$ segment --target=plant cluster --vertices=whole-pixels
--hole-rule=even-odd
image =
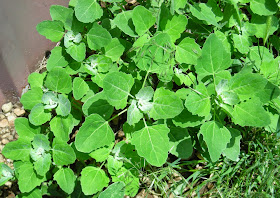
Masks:
[[[50,6],[50,14],[53,20],[43,21],[37,25],[38,32],[53,42],[61,43],[51,51],[44,73],[31,73],[28,79],[31,88],[21,98],[21,102],[26,110],[30,111],[28,118],[19,118],[14,122],[19,139],[6,145],[2,154],[14,161],[14,171],[2,164],[0,185],[11,179],[16,179],[23,197],[39,197],[46,195],[62,197],[71,196],[75,197],[91,195],[98,197],[112,197],[135,196],[139,189],[139,171],[149,166],[161,167],[166,163],[169,154],[181,159],[187,159],[191,157],[195,148],[208,162],[216,162],[222,156],[234,161],[239,161],[241,133],[242,127],[264,127],[267,132],[279,130],[278,124],[280,107],[279,72],[280,60],[277,56],[280,45],[280,41],[277,36],[279,23],[278,0],[230,0],[198,2],[183,0],[154,0],[140,1],[133,5],[129,4],[122,0],[70,0],[68,8],[57,5]],[[121,139],[116,136],[120,129],[124,132],[125,138]]]

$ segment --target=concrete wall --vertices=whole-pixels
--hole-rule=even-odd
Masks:
[[[20,97],[22,89],[27,85],[27,78],[29,74],[35,70],[38,63],[44,56],[46,51],[50,50],[56,45],[53,43],[37,33],[36,29],[36,25],[43,20],[50,20],[49,7],[53,4],[57,4],[67,6],[69,1],[67,0],[0,0],[0,105],[7,101],[15,101]]]

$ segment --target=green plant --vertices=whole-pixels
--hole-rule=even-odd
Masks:
[[[279,39],[273,35],[278,33],[278,8],[275,0],[269,0],[269,7],[266,1],[245,1],[221,1],[209,0],[206,4],[183,0],[159,1],[139,1],[139,5],[131,5],[121,0],[108,0],[101,2],[90,0],[71,0],[68,8],[56,5],[50,7],[50,13],[53,20],[39,23],[37,29],[39,33],[54,42],[61,43],[52,50],[46,66],[47,71],[40,73],[32,73],[28,79],[31,89],[21,97],[21,102],[26,110],[31,110],[28,118],[18,118],[14,123],[20,139],[6,145],[2,154],[14,161],[14,172],[2,166],[2,182],[14,177],[18,182],[22,197],[49,195],[54,196],[75,196],[79,194],[109,197],[108,194],[117,193],[112,197],[135,196],[139,188],[139,172],[149,166],[162,167],[167,161],[169,153],[181,159],[191,158],[194,149],[198,150],[207,161],[216,162],[222,156],[234,161],[239,161],[241,133],[242,127],[265,127],[268,133],[278,131],[279,107],[279,58],[274,56],[279,48]],[[125,133],[125,139],[115,137],[121,129]]]

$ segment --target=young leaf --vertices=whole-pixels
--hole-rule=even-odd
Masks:
[[[159,167],[163,165],[166,162],[168,154],[169,148],[169,140],[168,136],[169,128],[165,125],[161,125],[145,126],[144,128],[138,131],[135,131],[132,135],[131,143],[134,144],[138,154],[146,159],[151,165]]]
[[[138,123],[143,116],[143,115],[138,108],[136,104],[136,100],[132,100],[132,102],[128,109],[127,114],[127,123],[130,125],[134,125],[132,124]]]
[[[114,142],[112,142],[109,146],[105,146],[97,149],[90,153],[89,156],[96,160],[96,162],[102,162],[106,160],[109,156],[113,147],[114,147]]]
[[[43,124],[47,122],[51,119],[51,113],[49,111],[45,110],[43,104],[38,104],[34,106],[31,111],[28,118],[29,118],[30,123],[36,126],[42,125]]]
[[[85,43],[77,43],[79,44],[74,44],[70,46],[70,47],[66,49],[66,51],[72,58],[78,62],[80,62],[84,60],[86,55],[86,47]]]
[[[119,60],[123,53],[125,49],[125,48],[120,42],[118,38],[113,38],[109,44],[105,46],[104,51],[105,51],[105,55],[110,58],[113,60],[111,61],[115,61]]]
[[[183,105],[181,99],[173,92],[164,88],[158,88],[155,92],[153,100],[153,106],[150,112],[149,112],[151,117],[154,119],[165,119],[172,118],[178,115],[182,112],[183,108]]]
[[[17,118],[14,123],[15,124],[15,128],[19,136],[20,137],[26,139],[33,140],[33,139],[35,135],[40,133],[41,129],[41,127],[35,126],[30,123],[27,118],[23,118]]]
[[[139,36],[141,36],[149,30],[151,26],[155,24],[156,20],[156,19],[149,10],[144,7],[140,5],[138,6],[136,6],[133,10],[132,20],[135,27],[135,30]]]
[[[39,176],[45,176],[45,174],[49,171],[51,163],[52,163],[51,156],[51,155],[52,154],[48,153],[46,154],[45,154],[36,161],[34,163],[34,168],[36,172]]]
[[[73,116],[71,115],[66,116],[68,117],[64,117],[58,116],[54,117],[50,122],[50,126],[51,130],[56,138],[66,142],[69,140],[69,135],[72,131],[74,127],[73,118]]]
[[[33,142],[32,140],[32,145],[34,149],[38,149],[38,148],[48,151],[51,149],[50,145],[49,145],[50,143],[47,137],[48,136],[46,136],[42,134],[36,134],[34,137]]]
[[[20,100],[20,101],[23,105],[25,110],[31,110],[36,104],[37,106],[37,104],[42,102],[42,98],[43,94],[42,88],[36,87],[35,87],[23,94]]]
[[[174,42],[179,38],[180,38],[182,32],[185,31],[188,21],[186,17],[187,16],[181,15],[174,15],[171,20],[168,20],[166,25],[163,31],[170,35],[172,41]]]
[[[31,88],[33,88],[37,87],[42,88],[44,79],[46,75],[46,73],[42,73],[42,74],[35,72],[31,73],[28,77],[28,82]]]
[[[144,87],[141,89],[139,91],[135,96],[138,101],[137,106],[138,104],[138,108],[142,110],[143,112],[147,112],[150,111],[153,105],[153,103],[152,102],[148,102],[153,98],[154,92],[154,91],[152,87],[148,86],[149,87]]]
[[[199,126],[205,120],[204,117],[199,117],[201,116],[194,115],[186,109],[184,109],[179,115],[172,119],[173,124],[178,127],[184,128],[191,127]]]
[[[69,100],[65,95],[61,94],[59,94],[58,97],[58,105],[56,109],[56,111],[57,115],[66,116],[68,116],[70,114],[71,108],[71,104]]]
[[[74,77],[73,84],[73,95],[76,100],[80,100],[87,92],[89,90],[89,86],[88,85],[82,78],[78,77],[76,77],[75,79]]]
[[[262,74],[265,78],[271,82],[276,85],[279,85],[280,81],[280,77],[279,76],[280,73],[279,68],[280,58],[278,55],[278,57],[273,60],[274,61],[267,62],[263,62],[260,67],[260,74]]]
[[[100,194],[98,198],[123,198],[125,194],[125,183],[123,182],[118,182],[114,183],[109,186],[102,192]]]
[[[76,177],[73,172],[72,169],[68,168],[60,168],[54,175],[54,180],[57,181],[58,184],[60,188],[68,194],[71,194],[74,190],[75,185]]]
[[[222,42],[216,35],[217,34],[211,34],[206,40],[202,49],[202,53],[201,57],[197,59],[197,64],[195,68],[197,72],[201,79],[206,76],[211,75],[214,77],[214,75],[221,71],[226,69],[229,68],[232,62],[231,59],[231,55],[226,51]]]
[[[21,193],[18,198],[42,198],[43,194],[42,195],[42,190],[38,188],[33,189],[31,192],[25,193]]]
[[[251,38],[247,35],[243,33],[242,35],[240,34],[232,34],[233,38],[234,46],[239,52],[244,54],[248,53],[252,44]]]
[[[221,124],[215,121],[211,121],[204,123],[200,128],[200,132],[203,136],[203,138],[207,145],[211,160],[214,162],[216,162],[220,157],[220,156],[225,149],[226,149],[227,145],[230,141],[231,137],[231,135],[228,129]]]
[[[107,98],[107,101],[113,106],[117,109],[123,109],[127,105],[127,101],[129,94],[130,96],[130,91],[134,83],[134,79],[133,78],[130,74],[126,74],[122,72],[112,72],[108,74],[107,74],[103,81],[103,87],[104,93]]]
[[[62,142],[58,142],[54,144],[53,149],[53,153],[52,151],[53,156],[53,160],[56,165],[59,166],[68,165],[74,163],[76,159],[76,156],[74,151],[73,148],[66,143]]]
[[[81,182],[82,190],[85,195],[91,195],[96,193],[102,190],[103,188],[108,186],[109,180],[108,176],[105,173],[102,169],[94,167],[88,166],[83,169],[81,173]]]
[[[188,95],[185,102],[185,106],[192,114],[197,115],[203,117],[208,116],[210,112],[211,108],[210,96],[204,84],[198,84],[195,89],[196,89],[197,92],[193,91]]]
[[[201,51],[200,46],[196,43],[194,39],[186,37],[176,46],[176,52],[175,57],[176,61],[177,61],[182,64],[183,63],[196,65],[197,64],[197,60],[201,55]]]
[[[22,193],[31,191],[36,187],[40,185],[45,179],[43,176],[43,178],[38,176],[33,168],[33,166],[31,163],[27,162],[25,163],[24,163],[19,167],[18,174],[18,182],[19,188]]]
[[[109,145],[113,142],[115,138],[112,130],[107,121],[105,121],[102,117],[97,114],[93,114],[87,117],[86,116],[85,122],[84,122],[76,136],[75,143],[75,145],[78,151],[88,153],[96,149],[104,146]]]
[[[50,21],[46,20],[39,23],[36,27],[38,33],[44,36],[48,39],[52,41],[53,42],[57,42],[61,40],[64,34],[64,32],[63,23],[60,21]]]
[[[227,129],[229,130],[231,134],[231,138],[229,144],[228,142],[227,148],[223,151],[223,155],[224,155],[228,158],[234,161],[238,161],[238,159],[240,152],[240,141],[242,137],[240,131],[236,129],[232,128]]]
[[[219,28],[221,26],[217,23],[216,16],[212,10],[207,4],[203,3],[195,3],[194,6],[190,5],[190,11],[192,14],[194,16],[200,20],[204,21],[209,25],[214,25]]]
[[[113,19],[112,24],[116,25],[121,31],[128,35],[132,37],[137,37],[137,34],[135,32],[135,28],[133,24],[132,19],[133,11],[131,10],[127,11],[122,11],[121,13],[117,14],[117,16]]]
[[[170,153],[171,153],[179,158],[183,159],[187,159],[191,156],[193,152],[193,148],[192,144],[191,137],[189,134],[187,129],[185,128],[183,128],[171,126],[169,134],[168,134],[170,142]]]
[[[250,99],[245,102],[241,102],[240,104],[235,105],[233,112],[233,122],[240,125],[241,126],[249,126],[260,127],[264,127],[270,124],[270,119],[268,114],[264,109],[261,102],[257,99]]]
[[[270,53],[269,49],[266,48],[262,46],[255,46],[250,48],[249,57],[249,58],[254,65],[255,65],[257,69],[259,69],[262,63],[265,62],[270,62],[274,60],[273,54],[271,53]]]
[[[65,69],[61,68],[53,68],[48,74],[46,78],[45,85],[47,88],[51,90],[59,93],[63,93],[67,94],[72,91],[72,84],[71,77],[66,73]]]
[[[75,8],[75,15],[79,21],[80,21],[84,23],[91,23],[98,19],[103,15],[103,11],[100,5],[94,0],[78,0],[76,5]]]
[[[29,161],[30,159],[31,144],[29,140],[27,139],[21,139],[21,138],[15,141],[7,143],[5,146],[2,151],[2,153],[5,157],[10,159],[13,160]]]
[[[52,18],[53,21],[58,20],[56,21],[61,21],[64,25],[65,29],[70,30],[71,30],[73,17],[73,13],[74,13],[73,9],[64,7],[65,6],[57,5],[52,5],[50,8],[50,14]]]
[[[258,15],[268,16],[272,15],[276,13],[278,9],[277,2],[276,4],[275,0],[252,0],[254,1],[250,1],[250,8],[252,11],[254,13]]]
[[[14,171],[8,166],[2,162],[1,164],[0,162],[0,186],[4,185],[5,183],[14,177]]]
[[[92,27],[87,34],[87,39],[88,45],[90,49],[95,50],[101,49],[101,48],[106,46],[107,45],[111,42],[112,38],[109,32],[104,28],[100,25],[96,23],[95,22],[92,26]]]

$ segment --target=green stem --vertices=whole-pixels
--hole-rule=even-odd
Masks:
[[[144,88],[147,78],[149,74],[149,72],[148,70],[145,76],[144,81],[142,85],[142,88]]]
[[[112,121],[112,120],[121,115],[127,111],[127,109],[125,109],[119,113],[107,121],[108,122]]]

